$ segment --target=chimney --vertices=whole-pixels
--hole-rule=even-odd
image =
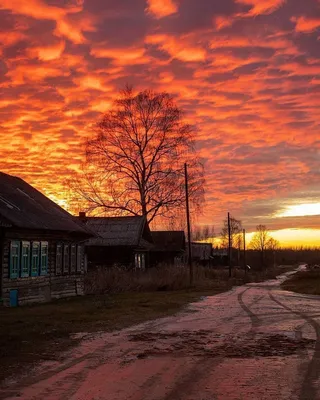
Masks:
[[[85,221],[86,217],[86,212],[82,211],[79,212],[79,217],[80,219],[84,219]]]

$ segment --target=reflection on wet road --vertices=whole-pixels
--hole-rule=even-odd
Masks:
[[[230,291],[193,304],[185,311],[174,316],[146,323],[115,333],[102,333],[83,341],[82,345],[71,353],[62,365],[43,365],[36,376],[0,391],[0,398],[20,399],[143,400],[180,400],[238,400],[243,399],[278,400],[315,400],[320,398],[320,297],[300,295],[280,290],[279,285],[281,279],[234,288]]]

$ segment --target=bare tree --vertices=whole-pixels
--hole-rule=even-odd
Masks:
[[[273,259],[273,267],[276,267],[276,255],[277,251],[280,247],[280,245],[279,241],[271,237],[270,238],[267,243],[267,249],[272,251]]]
[[[280,247],[280,242],[272,237],[270,237],[267,243],[267,249],[274,251],[278,250]]]
[[[262,267],[265,267],[265,252],[268,248],[268,245],[271,239],[270,234],[266,226],[264,225],[259,225],[256,227],[256,231],[251,240],[250,245],[251,248],[260,252],[261,262]]]
[[[206,241],[212,243],[213,243],[215,235],[215,230],[213,225],[204,225],[202,226],[196,225],[192,232],[192,240],[197,241]]]
[[[231,216],[230,217],[230,221],[231,241],[231,247],[235,246],[237,244],[237,240],[236,240],[239,234],[241,233],[242,229],[242,225],[241,221]],[[228,247],[228,219],[226,218],[223,222],[223,227],[220,234],[221,235],[222,245],[224,247]]]
[[[82,177],[74,180],[73,185],[73,192],[86,201],[86,211],[109,215],[144,215],[150,223],[157,217],[168,217],[173,216],[175,211],[185,203],[183,167],[184,163],[188,162],[190,199],[195,206],[199,207],[203,201],[204,189],[203,167],[194,147],[194,132],[191,126],[184,123],[181,109],[176,105],[172,96],[167,93],[157,93],[149,89],[135,94],[132,88],[126,87],[121,93],[120,97],[114,102],[113,106],[96,125],[93,137],[88,140],[86,146],[86,160]]]

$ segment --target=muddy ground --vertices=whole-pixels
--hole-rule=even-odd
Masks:
[[[7,381],[0,391],[0,399],[15,399],[140,400],[171,400],[211,400],[270,399],[311,400],[320,399],[320,297],[302,295],[281,290],[279,285],[283,278],[256,284],[249,284],[215,296],[205,298],[177,315],[141,324],[118,332],[84,335],[80,346],[61,357],[60,362],[43,363],[17,381]]]

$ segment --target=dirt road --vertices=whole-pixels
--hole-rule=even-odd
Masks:
[[[280,290],[278,280],[243,286],[193,304],[185,311],[174,316],[142,324],[116,333],[96,335],[83,341],[81,346],[69,354],[67,359],[61,364],[45,364],[40,366],[33,377],[27,377],[19,383],[12,384],[0,391],[0,398],[15,399],[140,400],[144,399],[153,400],[225,400],[272,399],[309,400],[320,399],[320,297],[300,295]]]

